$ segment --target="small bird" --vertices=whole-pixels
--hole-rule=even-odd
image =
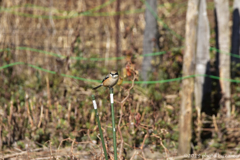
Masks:
[[[109,75],[108,75],[103,79],[101,84],[98,86],[93,88],[94,90],[97,89],[102,86],[111,88],[115,85],[117,84],[119,78],[118,74],[119,73],[115,71],[111,71]]]

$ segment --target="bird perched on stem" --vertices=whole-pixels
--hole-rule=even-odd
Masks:
[[[94,90],[97,89],[102,86],[106,87],[111,88],[115,85],[117,84],[119,78],[118,74],[119,73],[115,71],[111,71],[109,75],[108,75],[103,79],[101,84],[98,86],[93,88]]]

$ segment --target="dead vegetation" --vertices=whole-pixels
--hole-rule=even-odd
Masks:
[[[23,62],[55,72],[48,72],[25,65],[18,65],[0,70],[0,146],[1,150],[0,159],[104,159],[91,99],[93,92],[91,88],[96,83],[85,79],[100,80],[116,65],[116,60],[107,60],[116,56],[115,31],[115,14],[116,2],[103,0],[93,1],[45,1],[29,1],[25,0],[13,1],[2,0],[0,4],[2,8],[1,12],[0,49],[0,67],[15,62]],[[179,110],[181,95],[180,81],[143,85],[135,83],[121,83],[114,89],[115,111],[117,126],[117,142],[119,157],[127,159],[164,159],[169,158],[180,159],[185,156],[177,156]],[[152,63],[157,71],[152,73],[151,80],[162,80],[180,77],[182,68],[183,40],[173,35],[171,30],[182,37],[184,37],[186,1],[182,0],[172,1],[158,0],[159,7],[158,15],[163,20],[159,22],[161,49],[167,53],[160,58],[156,56]],[[201,126],[201,138],[196,138],[199,130],[195,130],[191,146],[194,154],[209,154],[213,153],[226,154],[239,154],[239,105],[238,86],[234,83],[233,88],[232,101],[235,106],[230,119],[224,119],[224,109],[215,116],[202,115],[196,124],[197,113],[194,109],[194,128]],[[137,77],[141,63],[142,44],[144,25],[144,4],[138,0],[120,2],[120,8],[119,37],[120,49],[119,56],[124,56],[123,60],[118,60],[118,68],[123,81],[136,81],[141,79]],[[101,89],[94,93],[98,104],[100,119],[109,156],[113,159],[111,116],[109,98],[109,93],[107,89]],[[209,21],[214,22],[211,7],[212,2],[209,2]],[[107,58],[103,60],[95,61],[89,58]],[[169,28],[164,27],[164,22]],[[70,75],[76,77],[63,76]]]

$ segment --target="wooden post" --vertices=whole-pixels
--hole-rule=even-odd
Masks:
[[[221,104],[220,104],[222,108],[226,108],[226,113],[227,117],[230,117],[231,112],[230,101],[230,81],[223,80],[226,79],[230,79],[230,57],[228,54],[230,50],[229,48],[230,40],[230,34],[229,29],[230,31],[229,24],[229,7],[228,0],[215,0],[216,13],[217,17],[217,21],[218,33],[218,42],[220,51],[219,58],[219,68],[220,82],[222,97]]]
[[[180,112],[179,131],[179,142],[178,153],[179,155],[188,154],[190,153],[191,146],[192,130],[192,105],[194,86],[194,78],[187,78],[189,79],[184,79],[182,82],[182,99]],[[185,45],[185,49],[183,69],[183,76],[186,76],[193,75],[195,71],[195,59],[197,31],[198,14],[199,4],[199,0],[189,0],[188,3],[187,15],[186,20],[186,24]]]

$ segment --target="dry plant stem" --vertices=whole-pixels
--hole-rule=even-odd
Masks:
[[[47,148],[48,150],[48,146],[46,144],[50,142],[51,141],[49,140],[45,142],[42,146]]]
[[[71,149],[71,157],[74,159],[73,149],[75,141],[75,139],[73,139]]]
[[[142,155],[138,154],[142,159],[143,157],[143,160],[147,160],[145,157],[144,153],[142,151]]]
[[[12,112],[13,108],[12,110],[13,106],[13,102],[11,100],[10,111],[8,118],[8,125],[9,133],[7,134],[8,138],[8,145],[10,145],[11,138],[12,136],[12,132],[10,128],[11,126]]]
[[[13,101],[11,100],[10,113],[9,112],[8,124],[11,125],[12,114],[13,108]]]
[[[30,101],[26,100],[26,104],[28,117],[31,124],[31,127],[35,126],[34,125],[33,121],[30,110],[29,102]],[[26,99],[28,99],[27,97]]]
[[[78,142],[76,142],[74,138],[73,140],[70,138],[65,138],[67,139],[63,139],[60,143],[57,149],[58,151],[56,152],[58,152],[61,146],[64,141],[71,141],[72,142],[72,146],[73,148],[74,144],[87,144],[92,143],[92,141]],[[47,140],[46,144],[48,142]],[[71,149],[72,149],[72,148],[71,147]]]
[[[121,131],[121,127],[120,127],[123,115],[123,109],[124,105],[130,94],[131,89],[134,87],[134,82],[136,78],[135,72],[133,75],[134,75],[133,79],[132,80],[132,84],[130,88],[129,88],[127,92],[127,96],[120,102],[121,107],[121,111],[119,120],[118,125],[118,129],[121,139],[120,148],[119,155],[120,159],[122,157],[123,145],[124,143]]]
[[[41,110],[40,119],[38,124],[38,128],[40,128],[43,116],[43,105],[41,105]]]
[[[90,141],[90,143],[95,145],[96,144],[92,142],[90,135],[90,130],[88,128],[87,134]],[[97,154],[96,150],[92,147],[91,148],[93,149],[94,155],[98,155]]]
[[[163,139],[160,139],[160,142],[161,146],[164,148],[167,158],[169,153],[167,148],[163,145],[162,140]]]
[[[148,132],[144,137],[144,139],[140,148],[142,150],[143,150],[144,144],[147,137],[149,137],[149,136]]]
[[[219,130],[217,125],[215,115],[213,115],[212,118],[213,118],[213,122],[215,129],[216,132],[218,133]]]
[[[29,152],[29,148],[27,148],[27,159],[29,160],[30,158],[29,159],[30,156]]]
[[[53,160],[54,158],[52,151],[51,142],[51,141],[49,141],[50,149],[51,156],[50,159],[51,159],[52,156]]]
[[[198,114],[197,119],[198,119],[197,124],[198,122],[197,127],[197,131],[198,131],[197,135],[198,147],[199,145],[201,149],[201,130],[202,126],[201,115],[201,110],[198,106],[197,108],[197,116]]]
[[[67,139],[63,139],[60,143],[57,150],[59,150],[63,142],[70,139],[71,138],[65,138]]]
[[[145,153],[144,155],[143,149],[145,142],[146,138],[149,137],[149,133],[147,133],[144,137],[144,139],[140,148],[141,150],[142,155],[143,156],[139,155],[140,156],[145,160],[146,158],[145,157]]]
[[[51,157],[45,157],[41,158],[37,158],[34,160],[42,160],[51,159]],[[55,156],[56,159],[58,159],[64,156]]]
[[[152,136],[160,139],[160,143],[161,145],[164,149],[167,157],[168,157],[169,152],[167,148],[166,148],[162,142],[162,138],[154,134],[153,136],[152,134]]]
[[[68,108],[68,122],[70,123],[71,110],[71,103],[69,103]]]
[[[135,151],[130,160],[133,160],[135,155],[139,153],[136,151]]]
[[[48,105],[46,112],[46,118],[48,121],[49,108],[51,105],[51,99],[50,90],[49,79],[47,75],[46,78],[47,89],[48,99],[48,103],[47,101]]]
[[[2,152],[0,155],[1,155],[0,158],[3,159],[7,159],[15,157],[18,157],[29,153],[26,153],[29,151],[22,151],[19,153],[8,154],[4,156]],[[30,152],[34,152],[45,151],[41,148],[37,148],[39,149],[35,149]]]

